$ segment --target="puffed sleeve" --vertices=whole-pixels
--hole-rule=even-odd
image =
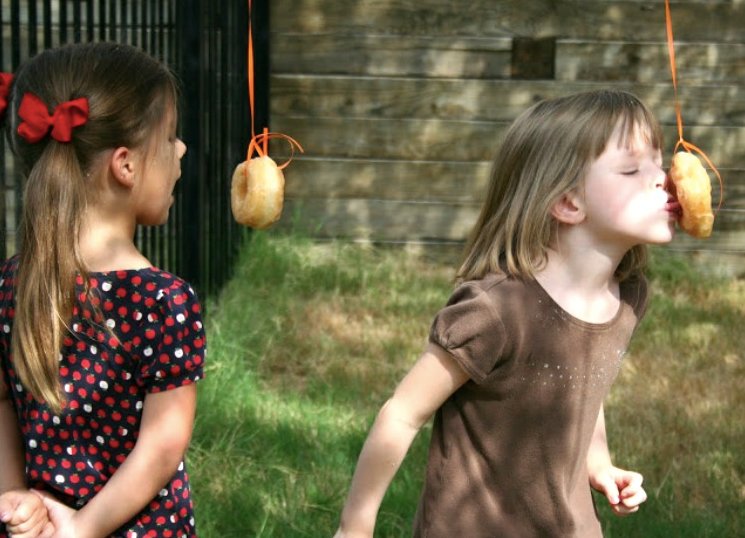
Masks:
[[[488,294],[476,286],[465,283],[455,290],[445,307],[437,313],[431,326],[429,337],[430,342],[440,346],[450,354],[477,384],[485,382],[499,362],[505,345],[505,329]]]
[[[178,281],[169,287],[159,291],[156,298],[157,305],[151,317],[153,322],[146,332],[154,336],[149,353],[144,353],[138,374],[140,384],[146,387],[149,392],[158,392],[190,384],[202,378],[206,346],[205,334],[201,314],[201,307],[195,292],[188,284],[182,281]]]

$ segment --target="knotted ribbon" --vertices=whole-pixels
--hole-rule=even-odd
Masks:
[[[6,109],[8,104],[7,99],[9,93],[13,78],[13,74],[10,73],[0,72],[0,116],[1,118]]]
[[[261,157],[268,156],[268,143],[271,138],[278,138],[286,140],[289,144],[291,153],[287,161],[277,166],[281,170],[288,166],[292,160],[296,147],[300,152],[304,151],[302,147],[296,140],[289,136],[282,133],[269,132],[268,128],[264,128],[262,133],[257,135],[255,131],[254,116],[255,118],[254,103],[254,59],[252,29],[252,0],[248,0],[248,37],[247,60],[248,90],[251,130],[251,137],[247,151],[246,161],[249,161],[255,153]],[[243,173],[247,173],[248,168],[246,167]]]
[[[72,132],[74,128],[83,125],[87,122],[89,111],[88,99],[84,97],[60,103],[50,115],[47,106],[40,98],[31,93],[26,93],[23,97],[18,112],[19,117],[24,121],[18,126],[17,133],[30,144],[38,142],[51,133],[52,138],[62,143],[69,143],[72,138]]]
[[[721,208],[724,198],[724,183],[722,177],[717,168],[703,150],[683,138],[683,124],[681,106],[678,96],[678,81],[676,65],[671,12],[669,0],[665,0],[665,11],[667,43],[673,88],[674,102],[678,135],[678,140],[674,146],[673,153],[677,152],[680,147],[691,153],[692,152],[698,153],[717,177],[720,186],[719,197],[719,203],[717,209],[717,213]]]

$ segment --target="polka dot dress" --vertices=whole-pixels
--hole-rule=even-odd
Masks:
[[[80,301],[74,309],[70,332],[64,340],[59,371],[66,402],[62,412],[57,416],[26,392],[15,374],[10,349],[10,336],[14,313],[13,288],[18,260],[14,257],[3,264],[0,280],[0,378],[10,389],[25,443],[27,478],[31,486],[49,491],[71,507],[81,508],[96,494],[124,461],[137,441],[144,400],[147,394],[176,388],[195,382],[203,376],[205,338],[198,299],[190,286],[178,277],[155,268],[94,273],[89,274],[90,295],[87,304]],[[188,476],[182,461],[174,477],[143,510],[111,536],[118,538],[196,537]],[[83,281],[79,277],[76,292],[84,300]],[[5,529],[0,525],[0,538],[6,538]]]

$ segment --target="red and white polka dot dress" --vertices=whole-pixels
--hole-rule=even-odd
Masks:
[[[189,284],[172,274],[154,268],[90,273],[90,303],[86,306],[79,302],[74,310],[69,333],[64,340],[60,361],[60,376],[66,401],[61,415],[52,415],[47,406],[36,401],[21,385],[13,369],[13,360],[10,354],[10,338],[14,312],[13,287],[18,261],[16,257],[4,262],[0,275],[0,378],[11,390],[25,444],[28,482],[30,486],[49,491],[71,507],[81,508],[98,492],[131,452],[137,440],[145,396],[149,393],[172,389],[195,382],[203,377],[205,338],[198,299]],[[145,508],[111,536],[118,538],[196,537],[188,476],[182,461],[174,477]],[[78,279],[77,293],[83,294],[82,279]],[[0,525],[0,538],[6,538],[5,529]]]

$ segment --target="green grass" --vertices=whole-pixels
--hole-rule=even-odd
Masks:
[[[207,304],[208,358],[207,378],[200,383],[198,415],[189,460],[200,535],[206,538],[313,537],[333,535],[358,453],[378,408],[424,347],[431,318],[449,296],[454,259],[446,263],[399,249],[384,249],[339,243],[319,244],[296,238],[255,232],[244,248],[233,278],[217,299]],[[740,281],[706,276],[684,260],[659,251],[652,266],[654,293],[648,316],[640,328],[606,407],[610,443],[617,464],[642,471],[650,498],[638,515],[620,519],[601,509],[607,537],[730,537],[745,533],[744,500],[745,383],[741,330],[745,298],[745,285]],[[418,437],[383,502],[376,537],[408,537],[423,475],[429,434],[428,427]]]

